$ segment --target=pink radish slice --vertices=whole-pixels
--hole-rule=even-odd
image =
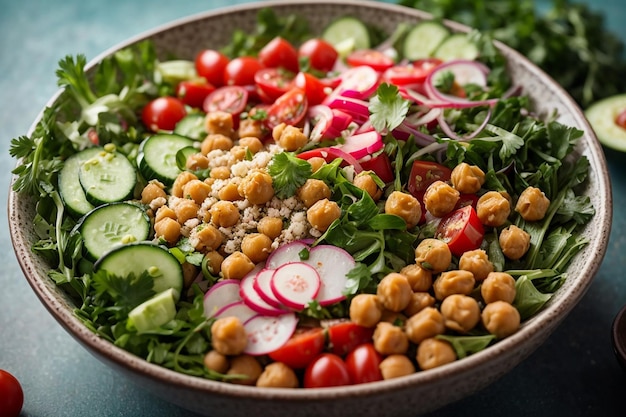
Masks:
[[[285,310],[275,307],[266,302],[260,295],[255,288],[254,285],[255,280],[260,270],[259,270],[252,274],[248,274],[241,280],[240,287],[240,295],[244,303],[253,310],[260,314],[267,315],[277,315],[285,313]]]
[[[311,141],[315,142],[319,141],[323,138],[327,138],[327,134],[332,130],[334,116],[332,111],[328,106],[319,104],[321,105],[316,105],[309,108],[308,115],[314,124],[309,137]]]
[[[341,110],[337,109],[331,109],[333,116],[332,123],[332,127],[337,130],[342,131],[348,128],[353,119],[351,115]]]
[[[219,281],[208,290],[204,296],[203,305],[204,303],[204,313],[206,317],[211,317],[218,311],[225,306],[234,302],[241,301],[241,298],[239,294],[239,290],[240,284],[239,280],[231,279],[229,280]]]
[[[278,248],[271,253],[266,261],[266,268],[271,269],[275,269],[284,264],[291,262],[301,262],[300,255],[299,255],[301,251],[308,248],[307,244],[301,241],[293,241]]]
[[[272,291],[271,286],[271,280],[275,270],[266,268],[260,271],[256,276],[253,282],[253,286],[255,290],[262,300],[271,306],[278,308],[281,306],[280,302],[275,296]]]
[[[250,319],[243,324],[248,337],[248,342],[246,347],[244,353],[257,356],[267,354],[281,347],[288,341],[295,331],[298,321],[297,316],[293,313],[289,313],[277,316],[267,316],[259,315]]]
[[[368,66],[357,66],[344,71],[341,75],[341,82],[335,90],[339,92],[350,91],[351,95],[355,96],[358,94],[359,98],[364,99],[368,98],[377,88],[380,76],[379,72]]]
[[[271,288],[274,294],[279,301],[286,306],[297,310],[301,310],[305,308],[308,303],[315,299],[320,289],[320,276],[314,267],[304,262],[290,262],[279,267],[275,270],[271,280]]]
[[[346,152],[359,159],[367,155],[370,155],[382,149],[384,145],[381,135],[374,130],[366,132],[352,135],[345,138],[345,142],[341,145],[339,147]]]
[[[227,305],[221,309],[215,314],[215,318],[232,317],[238,317],[243,324],[252,318],[258,316],[259,314],[248,306],[242,301],[238,301]]]
[[[320,245],[311,249],[309,257],[305,262],[314,267],[317,271],[321,280],[321,286],[316,298],[320,305],[324,306],[338,302],[345,299],[344,291],[346,286],[348,272],[354,268],[355,262],[352,256],[346,250],[330,245]]]
[[[342,96],[341,95],[336,97],[327,104],[332,109],[338,109],[352,116],[354,121],[358,123],[363,123],[369,119],[369,111],[368,102],[361,99]]]

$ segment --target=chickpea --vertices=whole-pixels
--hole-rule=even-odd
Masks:
[[[218,192],[218,199],[226,201],[237,201],[242,199],[243,197],[239,192],[239,188],[237,184],[230,182],[221,188]]]
[[[181,265],[183,272],[183,284],[184,288],[189,288],[198,275],[198,270],[196,266],[190,263],[185,261]]]
[[[198,179],[194,179],[186,183],[183,187],[183,195],[185,198],[189,198],[199,205],[208,197],[211,191],[211,187],[204,182]]]
[[[263,370],[259,362],[255,357],[248,355],[240,355],[231,359],[231,365],[226,375],[239,376],[244,376],[244,378],[239,378],[231,379],[230,381],[235,384],[248,385],[255,385]]]
[[[177,220],[181,225],[190,219],[197,218],[198,214],[199,207],[193,200],[185,199],[180,199],[172,208],[176,215]]]
[[[448,246],[446,243],[440,240],[432,238],[428,238],[421,241],[418,245],[415,251],[416,259],[416,263],[421,267],[430,271],[434,274],[444,271],[449,267],[452,259],[452,255]]]
[[[478,166],[470,165],[464,162],[462,162],[453,169],[451,175],[451,182],[455,189],[456,189],[461,193],[472,194],[477,193],[485,182],[485,174]]]
[[[405,324],[405,332],[411,342],[418,344],[424,340],[445,332],[445,321],[441,312],[434,307],[426,307],[414,315],[408,318]]]
[[[395,215],[401,217],[407,224],[407,230],[415,227],[421,218],[422,213],[421,210],[421,206],[418,200],[411,195],[400,191],[393,191],[386,200],[384,209],[385,213]]]
[[[409,340],[407,336],[401,328],[390,323],[386,322],[379,322],[376,327],[373,336],[373,344],[376,351],[384,355],[399,354],[403,354],[407,352],[409,345]]]
[[[272,178],[268,173],[260,171],[254,171],[246,176],[241,183],[238,190],[240,195],[244,196],[251,204],[264,204],[271,200],[274,195],[274,191],[272,182]]]
[[[441,312],[444,317],[446,327],[455,331],[462,333],[467,333],[477,325],[480,320],[480,308],[477,301],[473,298],[465,295],[458,294],[454,294],[445,298],[441,304],[440,308]]]
[[[273,129],[272,136],[279,145],[287,151],[294,151],[305,145],[308,141],[308,137],[299,128],[281,123]]]
[[[481,284],[481,295],[484,301],[488,304],[497,301],[504,301],[508,303],[513,303],[516,295],[515,279],[510,274],[502,272],[491,272]]]
[[[283,229],[283,223],[282,219],[274,217],[264,217],[257,223],[257,230],[267,236],[271,239],[277,238],[281,233]]]
[[[224,317],[216,319],[211,328],[211,339],[214,350],[223,355],[238,355],[242,353],[247,345],[248,340],[246,332],[242,322],[239,318],[232,316],[228,317]]]
[[[315,157],[308,159],[308,161],[312,168],[312,172],[314,173],[318,170],[324,165],[326,164],[326,162],[324,158],[318,157]]]
[[[402,268],[400,271],[401,274],[407,277],[409,283],[413,291],[427,291],[431,288],[433,280],[431,271],[423,268],[417,264],[411,264]]]
[[[155,222],[157,222],[165,218],[170,218],[174,220],[176,220],[176,215],[175,213],[170,207],[166,206],[161,206],[161,207],[157,209],[155,216]]]
[[[182,171],[177,177],[172,185],[171,190],[171,195],[177,197],[181,198],[184,196],[183,192],[183,188],[186,183],[192,180],[199,179],[196,175],[192,173],[187,171]]]
[[[468,295],[474,290],[475,280],[471,272],[462,270],[453,270],[441,273],[433,283],[433,288],[436,300],[444,300],[445,298],[454,294],[459,294]]]
[[[477,250],[468,251],[463,253],[459,260],[459,269],[468,271],[472,273],[476,281],[482,281],[486,278],[488,274],[494,271],[494,265],[488,258],[487,253],[481,249],[475,249]]]
[[[257,137],[251,136],[248,136],[244,137],[240,137],[239,141],[239,145],[240,145],[248,149],[251,153],[255,154],[262,150],[263,146],[263,144],[259,138]]]
[[[408,281],[407,277],[399,273],[392,272],[386,275],[379,283],[377,287],[377,296],[383,307],[394,312],[399,312],[406,308],[411,300],[412,289]]]
[[[373,294],[366,294],[362,293],[355,296],[351,301],[349,310],[350,320],[363,327],[374,327],[381,319],[383,311],[383,307],[378,297]]]
[[[425,340],[418,346],[416,358],[419,366],[422,370],[426,370],[435,368],[455,361],[457,357],[455,352],[449,342],[434,338],[430,338]]]
[[[264,135],[264,130],[263,126],[262,121],[249,118],[240,120],[238,131],[239,138],[250,137],[262,138]]]
[[[236,251],[226,257],[221,264],[221,270],[222,274],[225,279],[242,279],[247,274],[254,269],[255,265],[243,252]]]
[[[425,308],[433,306],[435,303],[435,298],[427,292],[414,292],[411,296],[411,300],[407,306],[403,311],[409,317],[414,315]]]
[[[227,112],[221,111],[212,111],[205,116],[205,125],[206,131],[210,134],[220,134],[228,136],[231,136],[233,131],[233,119],[232,114]]]
[[[208,155],[211,151],[218,150],[227,151],[233,147],[233,140],[229,136],[221,134],[210,134],[201,141],[200,150],[203,155]]]
[[[290,388],[297,388],[299,385],[299,380],[293,369],[281,362],[275,362],[266,366],[256,382],[256,386],[261,387]]]
[[[251,233],[244,236],[241,245],[242,252],[254,263],[259,263],[267,259],[271,251],[272,240],[268,236],[261,233]]]
[[[230,168],[226,166],[220,166],[218,167],[212,168],[210,172],[210,178],[216,179],[219,180],[225,180],[229,179],[231,175]]]
[[[325,199],[330,199],[331,195],[331,192],[330,188],[324,181],[316,179],[307,179],[305,183],[298,189],[297,194],[298,198],[304,203],[305,207],[309,208],[315,203],[320,200]]]
[[[154,200],[158,198],[165,198],[168,196],[164,190],[164,185],[158,181],[152,180],[144,187],[141,193],[141,202],[144,204],[150,204]]]
[[[376,183],[370,174],[366,172],[363,172],[356,175],[353,181],[353,184],[367,193],[374,201],[378,201],[382,195],[382,191]]]
[[[313,204],[307,211],[307,221],[315,228],[323,232],[326,231],[332,222],[341,216],[341,209],[336,202],[326,199],[322,199]]]
[[[426,210],[436,217],[442,217],[453,211],[460,197],[460,192],[445,182],[438,180],[429,185],[424,194],[423,200]]]
[[[203,361],[206,368],[212,371],[217,372],[223,374],[228,370],[230,366],[228,358],[224,355],[220,353],[215,350],[210,350],[204,357]]]
[[[208,224],[203,224],[196,228],[194,234],[197,239],[197,243],[194,248],[199,251],[210,250],[215,251],[223,243],[224,237],[220,230],[212,225]]]
[[[209,210],[211,216],[211,220],[214,225],[218,227],[230,227],[236,225],[240,218],[239,210],[235,204],[230,201],[224,201],[220,200],[213,204]]]
[[[231,148],[230,151],[236,161],[243,161],[245,158],[247,154],[247,147],[246,147],[242,145],[236,145]]]
[[[188,156],[185,167],[190,170],[198,170],[205,169],[209,167],[209,160],[206,156],[199,152]]]
[[[528,187],[519,196],[515,209],[522,217],[525,221],[535,221],[543,219],[550,205],[550,201],[544,193],[539,188],[533,187]]]
[[[522,229],[514,225],[511,225],[501,231],[499,237],[499,243],[503,253],[506,257],[512,260],[517,260],[526,254],[530,247],[530,235]]]
[[[176,220],[169,217],[164,217],[158,221],[156,221],[154,225],[155,235],[158,238],[162,238],[170,244],[174,244],[178,241],[181,234],[181,225]]]
[[[410,375],[416,371],[415,367],[411,361],[406,355],[400,354],[393,354],[384,358],[379,365],[382,376],[384,380]]]
[[[206,261],[207,268],[212,275],[218,276],[221,271],[221,265],[224,259],[223,255],[221,255],[217,250],[211,250],[205,253],[204,257]]]
[[[483,324],[487,330],[498,338],[504,338],[516,332],[520,325],[520,315],[517,309],[512,305],[504,301],[496,301],[486,305],[483,310],[481,316]]]
[[[480,197],[477,203],[476,208],[477,214],[482,224],[487,226],[498,227],[505,223],[510,213],[510,203],[508,199],[500,193],[496,191],[489,191]]]
[[[383,308],[383,309],[380,321],[382,322],[386,322],[391,324],[398,325],[405,322],[406,320],[406,316],[401,312],[396,312],[389,310]]]

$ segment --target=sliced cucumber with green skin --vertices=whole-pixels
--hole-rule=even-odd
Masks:
[[[172,320],[176,317],[176,305],[175,303],[179,296],[174,289],[171,288],[157,294],[136,307],[129,312],[127,326],[128,329],[134,329],[139,333],[146,333],[157,329]]]
[[[442,42],[434,52],[434,57],[438,58],[444,61],[448,61],[458,59],[475,60],[479,55],[479,50],[475,43],[469,38],[467,34],[461,33],[456,33],[451,35]]]
[[[617,117],[622,113],[626,111],[626,94],[620,94],[600,100],[588,107],[585,111],[586,116],[600,142],[608,147],[619,151],[626,152],[626,129],[618,125],[616,122]]]
[[[363,22],[356,18],[351,16],[344,16],[333,21],[322,31],[322,38],[334,46],[342,57],[351,50],[366,49],[371,47],[371,42],[369,32],[367,28]]]
[[[108,151],[100,147],[101,151],[83,162],[79,169],[79,180],[88,201],[95,206],[107,203],[122,201],[132,197],[137,181],[136,170],[129,160],[122,154],[116,151]]]
[[[176,124],[175,128],[173,132],[175,134],[187,137],[197,141],[204,139],[208,133],[205,127],[205,116],[200,113],[192,113],[188,114]]]
[[[177,85],[179,82],[194,79],[198,77],[194,62],[187,60],[169,60],[167,61],[159,62],[156,67],[156,72],[161,76],[162,80],[173,85]]]
[[[102,205],[87,213],[79,222],[78,230],[83,239],[83,245],[89,259],[96,260],[115,247],[121,245],[148,239],[151,229],[150,218],[144,210],[137,205],[123,202]]]
[[[126,277],[132,274],[138,276],[147,271],[154,279],[153,290],[158,293],[171,289],[175,290],[177,294],[181,293],[183,285],[183,272],[181,264],[174,255],[170,253],[168,249],[162,246],[149,242],[146,241],[142,242],[138,242],[116,247],[102,256],[94,265],[94,273],[103,270],[120,277]]]
[[[66,160],[62,169],[60,170],[58,180],[59,193],[66,207],[73,216],[79,217],[87,213],[95,207],[88,201],[79,179],[79,171],[82,164],[86,161],[99,154],[103,149],[99,147],[94,147],[83,150],[71,156]]]
[[[409,31],[405,38],[403,46],[403,52],[404,58],[411,60],[430,58],[437,49],[450,35],[450,30],[440,23],[433,21],[426,21],[418,24]]]
[[[176,161],[176,155],[179,150],[193,145],[195,141],[186,137],[174,134],[156,134],[144,140],[141,145],[138,160],[138,166],[142,175],[147,180],[156,179],[167,185],[171,185],[174,181],[181,171],[178,167]]]

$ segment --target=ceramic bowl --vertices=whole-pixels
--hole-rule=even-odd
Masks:
[[[469,395],[495,381],[521,362],[543,343],[578,302],[589,287],[605,253],[611,224],[612,200],[607,168],[601,148],[581,111],[567,93],[549,77],[519,54],[504,46],[498,45],[508,60],[513,79],[532,99],[538,112],[546,115],[558,110],[560,122],[584,130],[584,136],[576,150],[590,159],[591,171],[587,192],[597,212],[583,233],[591,241],[569,266],[567,280],[541,312],[525,323],[517,333],[478,353],[444,366],[398,379],[345,387],[320,389],[266,389],[228,384],[183,375],[146,362],[97,337],[73,315],[71,300],[45,275],[50,266],[29,249],[36,235],[32,224],[35,200],[11,192],[9,199],[9,222],[15,251],[26,278],[44,305],[62,326],[81,344],[96,357],[156,395],[201,414],[232,417],[249,416],[251,412],[265,416],[347,416],[414,415],[434,410]],[[152,39],[162,56],[170,52],[179,57],[192,59],[200,46],[222,46],[231,39],[229,28],[251,29],[255,26],[258,9],[271,6],[279,15],[297,13],[309,19],[311,28],[322,28],[333,19],[348,13],[391,31],[401,22],[416,22],[429,18],[428,14],[412,9],[378,2],[335,0],[306,0],[302,1],[269,1],[208,12],[173,22],[124,42],[94,59],[91,65],[118,49],[147,38]],[[448,22],[453,31],[467,31],[466,27]]]

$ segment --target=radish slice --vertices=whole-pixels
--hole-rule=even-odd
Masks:
[[[347,273],[355,267],[355,262],[352,256],[346,250],[330,245],[320,245],[311,249],[309,256],[306,263],[314,267],[317,271],[321,280],[321,285],[316,300],[323,306],[335,303],[345,299],[344,292],[348,278]]]
[[[298,321],[297,316],[293,313],[289,313],[278,316],[272,317],[260,315],[252,318],[244,323],[244,327],[247,333],[248,341],[246,348],[244,349],[244,353],[256,356],[268,354],[283,346],[291,337],[295,331]]]
[[[239,301],[227,305],[221,309],[215,314],[215,318],[232,317],[238,317],[243,324],[252,318],[257,316],[260,314],[248,307],[243,301]]]
[[[351,115],[341,110],[337,109],[331,109],[332,115],[333,113],[332,127],[340,131],[342,131],[348,128],[353,119]]]
[[[219,281],[208,290],[204,296],[203,305],[204,303],[204,313],[206,317],[211,317],[225,306],[235,302],[241,301],[241,298],[239,294],[239,290],[240,284],[239,280],[229,279],[230,280]]]
[[[341,149],[358,159],[376,152],[383,148],[384,144],[381,135],[374,130],[366,132],[352,135],[345,138],[345,142],[339,146]]]
[[[352,96],[357,96],[362,99],[368,98],[377,88],[380,76],[379,72],[368,66],[356,66],[345,71],[340,75],[341,79],[341,83],[339,85],[334,91],[340,94],[348,90]]]
[[[309,302],[315,299],[320,289],[320,276],[314,267],[307,263],[303,262],[290,262],[279,267],[275,270],[271,280],[271,287],[274,294],[279,301],[286,306],[298,310],[304,309]]]
[[[324,138],[328,138],[328,134],[333,124],[334,116],[332,110],[328,106],[320,104],[310,107],[308,113],[309,118],[313,121],[314,125],[309,135],[309,139],[314,142],[318,142]]]
[[[339,95],[332,99],[327,105],[332,109],[338,109],[352,116],[357,123],[363,123],[369,119],[369,104],[367,101],[357,98],[352,98]]]
[[[255,290],[261,299],[271,306],[278,308],[281,306],[280,302],[273,293],[271,286],[271,280],[275,270],[266,268],[260,271],[256,276],[253,282],[253,286]]]
[[[255,268],[252,273],[247,274],[241,281],[240,286],[240,295],[244,303],[253,310],[260,314],[272,316],[282,314],[286,312],[285,310],[272,306],[265,301],[256,290],[254,286],[254,282],[260,270],[260,269]]]
[[[266,261],[266,268],[274,270],[287,263],[294,262],[301,262],[300,253],[301,251],[310,247],[307,244],[301,241],[293,241],[274,250],[269,256]]]

